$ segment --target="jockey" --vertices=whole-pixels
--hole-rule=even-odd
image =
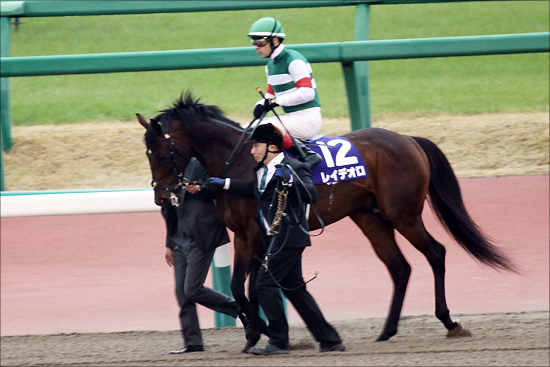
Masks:
[[[270,58],[265,68],[267,79],[267,90],[264,98],[257,102],[254,111],[254,116],[257,120],[263,112],[269,111],[277,106],[281,106],[286,114],[279,117],[275,116],[263,119],[262,124],[271,123],[279,129],[284,136],[285,143],[284,147],[299,159],[308,164],[311,168],[320,162],[321,158],[318,154],[307,148],[300,139],[305,140],[310,139],[320,132],[322,120],[320,103],[310,64],[302,54],[294,50],[285,48],[283,41],[286,35],[280,22],[272,17],[266,17],[258,20],[251,26],[248,36],[261,58]]]

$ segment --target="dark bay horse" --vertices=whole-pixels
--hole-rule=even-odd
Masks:
[[[387,268],[393,281],[393,292],[391,304],[384,328],[376,341],[385,341],[397,333],[398,324],[411,271],[410,266],[396,243],[395,230],[400,233],[425,256],[433,271],[435,287],[435,314],[448,330],[449,337],[469,333],[451,319],[445,296],[445,248],[427,232],[422,219],[423,204],[428,199],[438,219],[458,244],[479,262],[499,270],[517,271],[511,261],[492,243],[473,221],[465,208],[457,179],[447,159],[440,149],[428,139],[403,135],[379,128],[366,128],[342,135],[357,147],[367,168],[368,177],[326,185],[317,185],[319,199],[313,206],[324,224],[328,225],[349,216],[359,227],[369,240],[377,255]],[[239,124],[225,117],[218,107],[204,104],[188,93],[179,98],[173,105],[149,121],[137,114],[138,120],[147,130],[144,137],[153,178],[156,205],[168,205],[181,194],[181,175],[192,156],[196,157],[211,176],[251,179],[255,162],[245,144],[239,144],[243,129]],[[246,329],[247,344],[244,351],[256,344],[265,325],[258,315],[258,303],[254,285],[260,263],[255,257],[263,258],[257,223],[256,200],[231,196],[222,191],[218,195],[218,203],[223,221],[234,234],[235,255],[231,286],[232,293],[250,319],[250,324]],[[310,231],[319,229],[321,224],[315,215],[310,215]],[[247,300],[244,286],[246,277],[250,276]],[[235,158],[228,164],[230,157]]]

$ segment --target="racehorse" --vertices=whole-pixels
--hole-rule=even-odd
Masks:
[[[428,139],[404,135],[380,128],[365,128],[342,135],[356,146],[367,168],[368,176],[328,185],[317,185],[318,200],[312,207],[318,216],[310,215],[310,232],[349,216],[369,240],[377,255],[387,268],[393,282],[393,294],[385,325],[376,341],[386,341],[397,333],[399,320],[411,271],[411,267],[396,244],[395,234],[396,230],[425,256],[433,271],[435,287],[435,315],[445,326],[449,336],[469,335],[468,331],[451,319],[445,296],[445,248],[427,232],[422,219],[424,204],[427,199],[440,222],[458,244],[481,263],[499,270],[516,271],[515,265],[493,244],[472,219],[465,208],[457,178],[449,162],[442,151]],[[181,198],[182,174],[191,157],[196,157],[210,176],[251,179],[255,162],[242,140],[247,133],[238,123],[226,118],[218,107],[204,104],[188,92],[148,122],[142,115],[136,113],[139,123],[147,129],[144,139],[153,179],[155,202],[159,206],[175,204]],[[263,252],[258,230],[256,204],[254,199],[232,196],[220,191],[217,200],[222,220],[234,234],[234,258],[231,288],[234,297],[249,318],[250,324],[245,328],[247,341],[243,353],[256,344],[265,328],[265,323],[259,316],[258,300],[254,287]],[[245,294],[245,279],[249,276],[248,300]]]

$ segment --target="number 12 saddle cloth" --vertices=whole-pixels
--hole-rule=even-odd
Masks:
[[[367,177],[368,173],[363,161],[357,149],[350,140],[340,137],[326,137],[321,135],[320,139],[315,137],[311,140],[303,141],[309,148],[317,153],[323,158],[321,162],[312,168],[312,180],[314,184],[330,184],[350,180]],[[290,156],[294,157],[291,153],[285,152]]]

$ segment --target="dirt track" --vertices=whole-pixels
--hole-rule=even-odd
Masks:
[[[179,347],[173,343],[181,338],[178,331],[101,333],[15,336],[2,337],[2,366],[41,366],[46,365],[69,366],[148,366],[194,365],[199,366],[251,366],[284,365],[303,366],[308,365],[323,366],[351,365],[392,366],[463,366],[467,365],[500,366],[549,366],[549,312],[531,312],[526,313],[503,313],[468,315],[457,315],[464,326],[472,332],[472,337],[446,338],[446,330],[434,316],[410,316],[401,318],[399,333],[387,342],[379,343],[374,342],[383,325],[383,318],[339,321],[333,323],[346,343],[348,351],[321,354],[317,353],[317,347],[308,331],[302,326],[291,326],[291,351],[289,355],[265,357],[241,354],[240,350],[243,346],[243,329],[239,327],[204,329],[206,353],[195,353],[187,355],[167,355],[166,350]],[[264,335],[259,343],[266,342]]]

